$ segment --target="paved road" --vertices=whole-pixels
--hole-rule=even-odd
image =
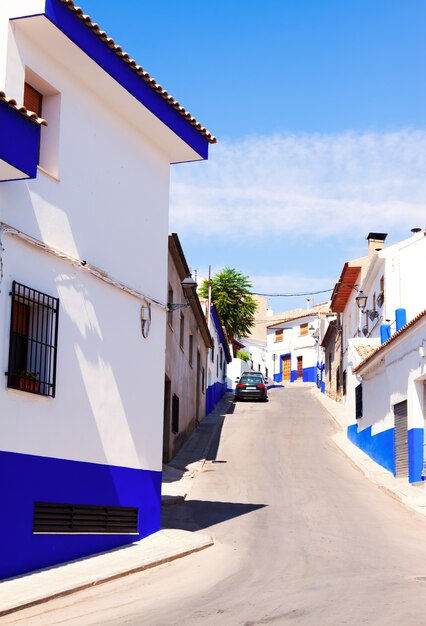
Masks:
[[[214,535],[216,543],[212,548],[158,568],[128,577],[0,619],[0,625],[45,626],[55,624],[78,626],[181,626],[251,626],[264,624],[322,626],[348,624],[419,626],[426,624],[426,520],[409,510],[373,485],[334,447],[329,438],[334,428],[332,421],[308,388],[295,387],[271,390],[269,404],[238,403],[233,414],[226,417],[215,461],[209,461],[195,481],[186,503],[169,509],[163,523]]]

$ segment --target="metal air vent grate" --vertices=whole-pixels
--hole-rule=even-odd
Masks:
[[[34,507],[33,533],[89,533],[98,534],[102,533],[113,534],[138,534],[138,509],[131,507],[101,506],[66,504],[35,502]]]

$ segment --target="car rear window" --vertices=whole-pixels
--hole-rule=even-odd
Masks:
[[[256,375],[252,375],[254,376],[242,376],[240,379],[240,383],[247,384],[256,384],[263,383],[263,377]]]

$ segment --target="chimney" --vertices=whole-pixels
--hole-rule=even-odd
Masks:
[[[368,243],[368,257],[371,257],[375,252],[384,249],[384,242],[387,236],[387,233],[370,232],[367,237]]]

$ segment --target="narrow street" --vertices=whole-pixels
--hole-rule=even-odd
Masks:
[[[215,545],[203,551],[151,570],[129,576],[13,614],[0,620],[0,625],[41,626],[53,625],[164,626],[290,624],[324,626],[342,624],[358,624],[419,626],[426,623],[426,520],[411,511],[370,483],[330,441],[335,425],[310,388],[295,385],[282,389],[271,389],[269,403],[236,403],[234,412],[225,418],[216,453],[196,479],[185,503],[165,508],[163,524],[167,527],[181,528],[214,536]]]

